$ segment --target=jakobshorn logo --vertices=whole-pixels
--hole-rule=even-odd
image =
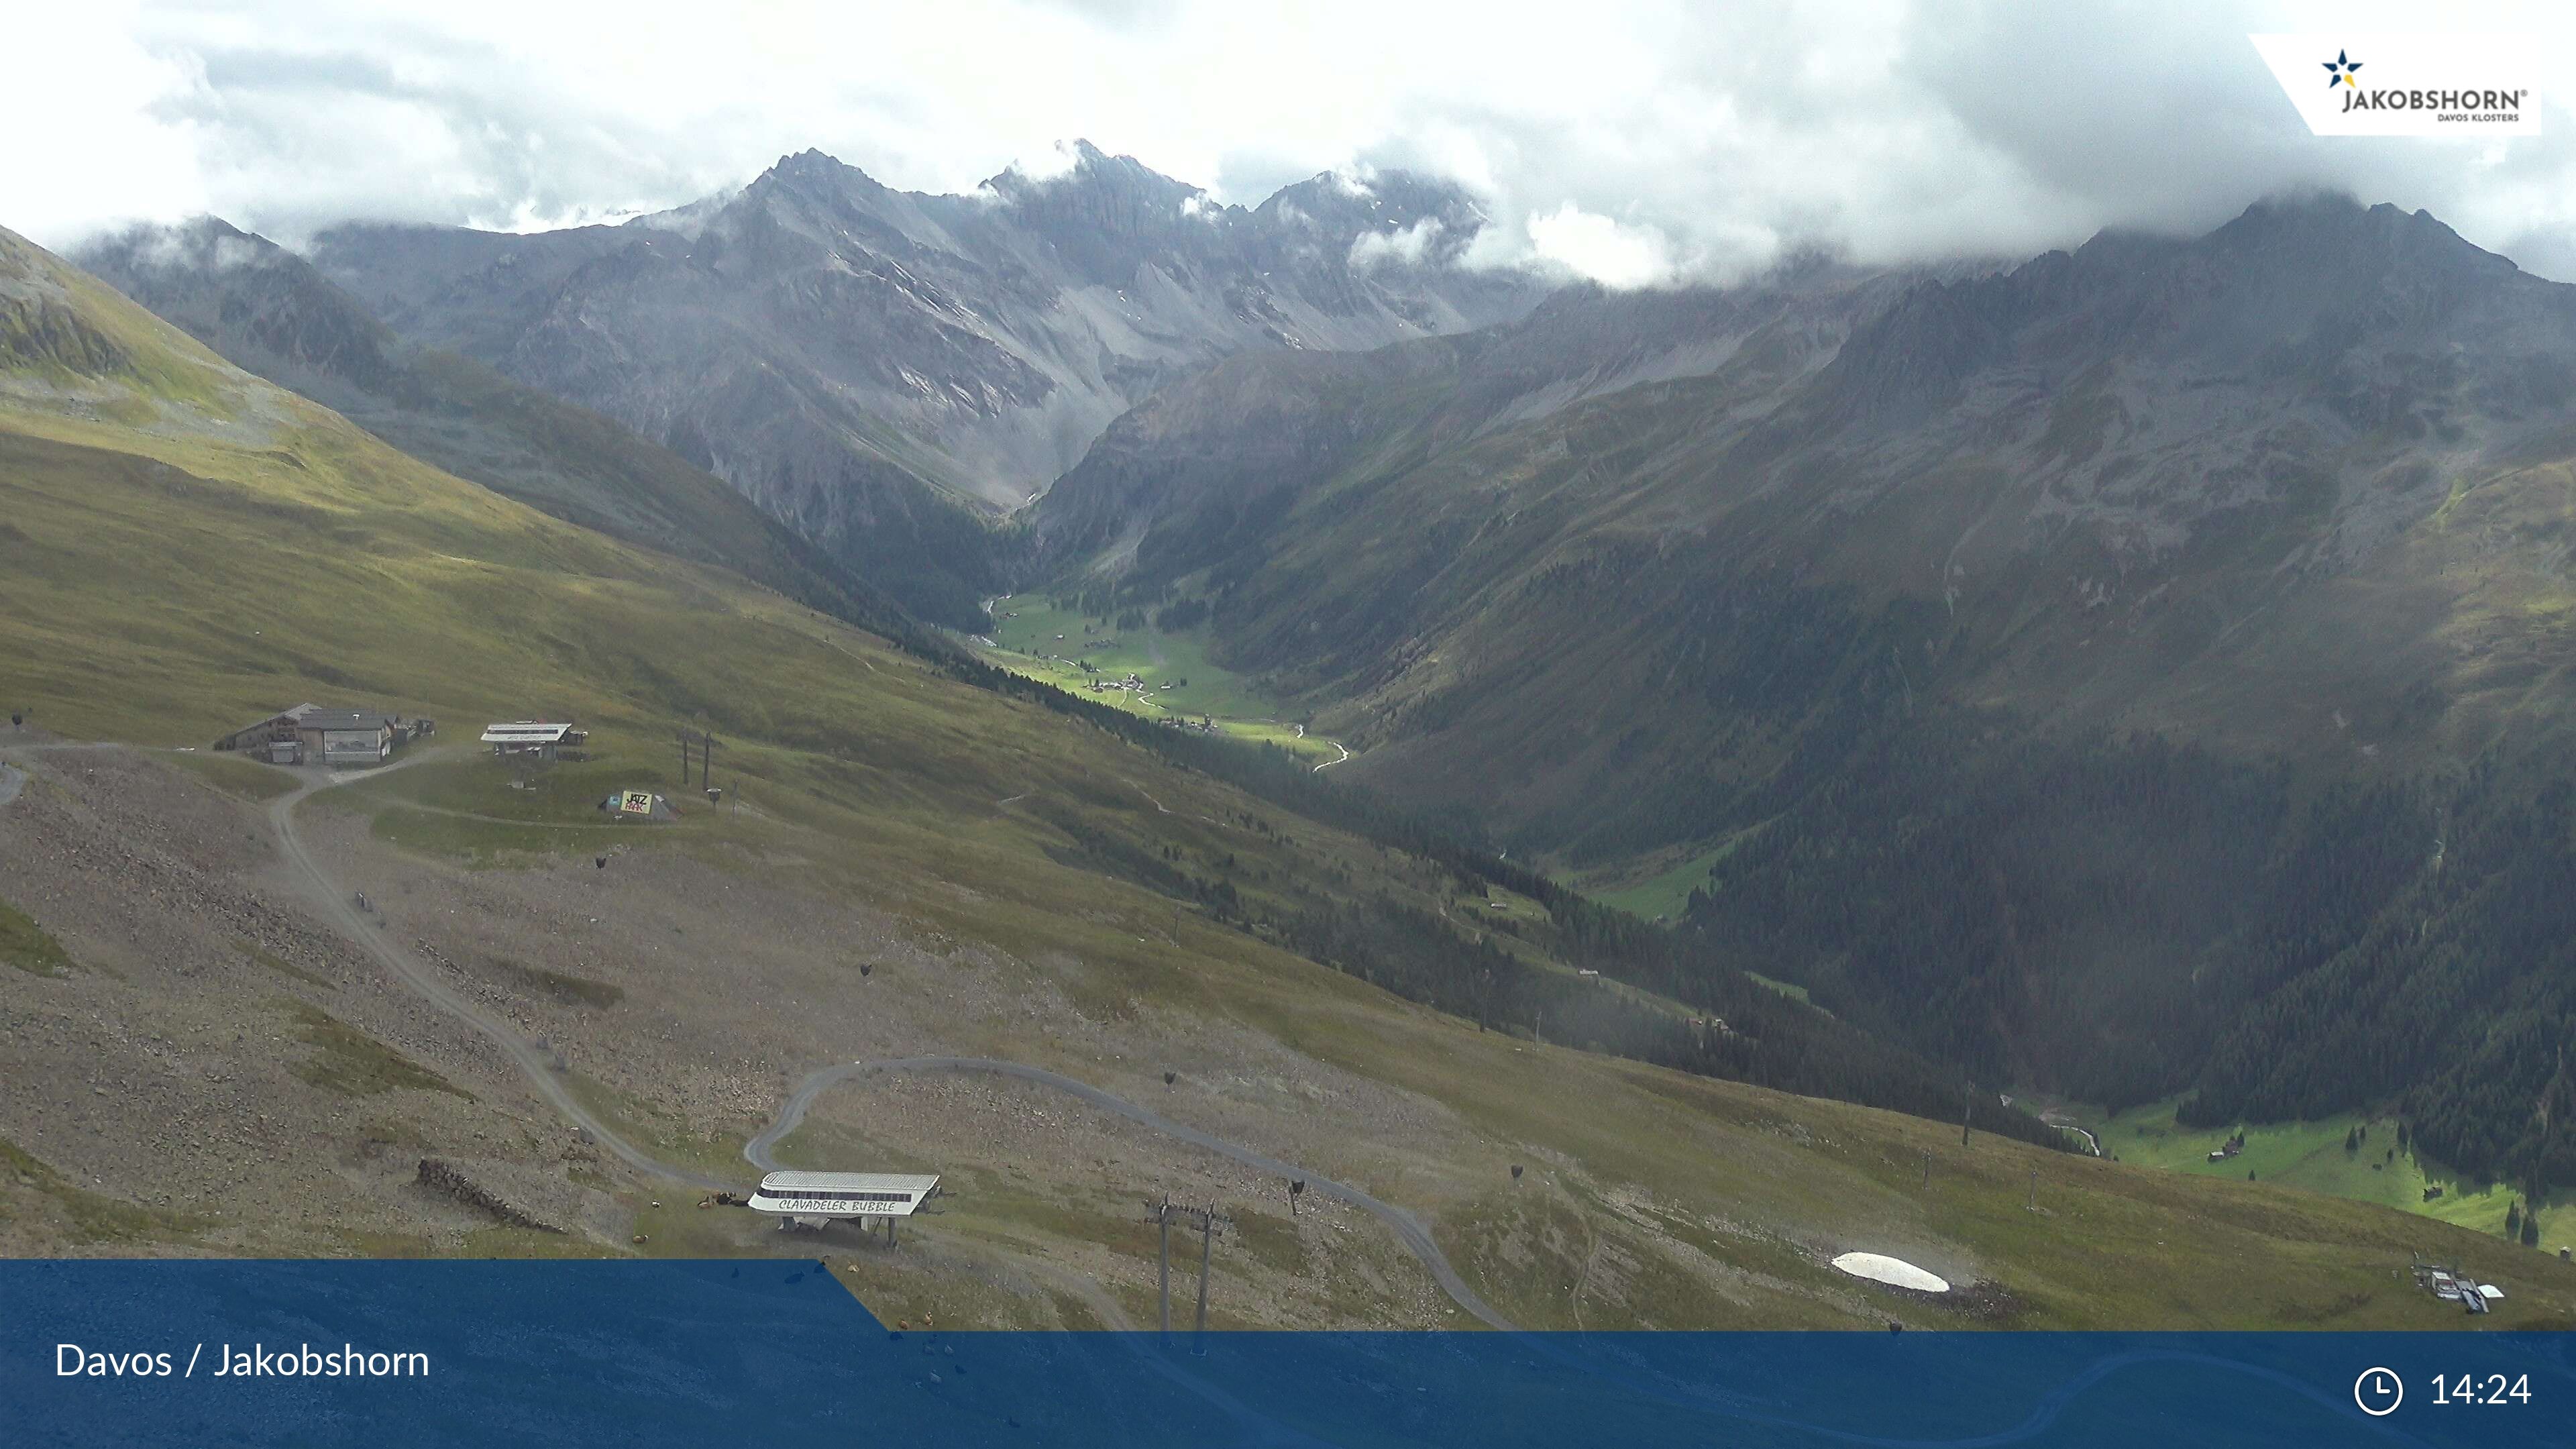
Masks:
[[[2522,37],[2493,35],[2306,35],[2251,35],[2250,39],[2314,135],[2476,136],[2489,139],[2539,134],[2541,110],[2537,85],[2537,48]],[[2320,66],[2326,78],[2322,90],[2315,81]],[[2364,63],[2355,54],[2370,57],[2367,78]]]

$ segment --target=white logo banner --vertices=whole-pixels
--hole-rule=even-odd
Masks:
[[[2541,134],[2540,49],[2527,35],[2354,33],[2252,34],[2251,41],[2314,134],[2322,136],[2453,136],[2500,139]]]

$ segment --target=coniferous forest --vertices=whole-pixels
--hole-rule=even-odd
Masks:
[[[1847,750],[1802,780],[1794,764],[1743,798],[1732,845],[1691,900],[1681,932],[1711,955],[1809,984],[1819,1005],[1986,1078],[2031,1084],[2120,1108],[2180,1093],[2186,1125],[2295,1119],[2366,1109],[2409,1117],[2422,1150],[2469,1173],[2541,1185],[2576,1172],[2576,1087],[2564,1066],[2576,1005],[2576,776],[2528,758],[2485,757],[2459,779],[2312,782],[2287,763],[2248,764],[2148,737],[2089,742],[2052,739],[1995,716],[1959,710],[1856,733]]]
[[[1528,821],[1511,841],[1578,865],[1696,841],[1720,847],[1711,875],[1670,929],[1622,916],[1502,859],[1471,808],[1426,815],[1331,785],[1286,758],[1139,728],[1135,738],[1303,813],[1409,849],[1548,903],[1565,957],[1737,1022],[1779,1000],[1741,975],[1745,969],[1803,984],[1839,1020],[1931,1067],[1904,1089],[1827,1049],[1772,1084],[1954,1115],[1960,1079],[2052,1091],[2117,1109],[2181,1094],[2185,1124],[2220,1125],[2367,1110],[2404,1114],[2424,1152],[2465,1172],[2539,1186],[2576,1177],[2576,1083],[2564,1065],[2576,1012],[2576,762],[2495,751],[2456,775],[2364,779],[2137,734],[2086,733],[1948,699],[1943,669],[1976,660],[1976,632],[1917,599],[1866,606],[1851,589],[1722,570],[1713,559],[1638,557],[1615,574],[1575,581],[1592,608],[1611,598],[1673,643],[1653,659],[1666,770],[1654,789]],[[1534,986],[1460,988],[1480,970],[1399,965],[1394,942],[1437,959],[1417,927],[1375,915],[1301,923],[1310,949],[1455,1011],[1525,1023]],[[1723,1043],[1660,1042],[1642,1025],[1599,1033],[1626,1053],[1740,1076]],[[1160,584],[1137,580],[1085,594],[1084,609],[1173,608]],[[1222,592],[1183,603],[1189,623],[1241,606]],[[1363,653],[1343,643],[1324,668],[1357,667]]]

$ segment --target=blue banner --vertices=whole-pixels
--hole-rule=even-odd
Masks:
[[[2576,1444],[2576,1338],[2534,1334],[1584,1333],[1362,1333],[1094,1334],[889,1331],[814,1262],[168,1262],[0,1261],[0,1443],[69,1446],[757,1445],[759,1449],[819,1449],[901,1436],[912,1446],[1404,1445],[2093,1446],[2474,1445],[2484,1449]]]

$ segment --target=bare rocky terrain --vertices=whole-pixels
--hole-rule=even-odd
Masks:
[[[328,928],[281,862],[263,811],[138,751],[63,747],[12,751],[31,779],[0,820],[0,870],[17,902],[78,964],[58,977],[19,973],[0,1003],[0,1137],[30,1158],[0,1184],[0,1252],[16,1254],[644,1251],[673,1224],[704,1250],[867,1255],[878,1287],[936,1302],[951,1277],[1011,1299],[1011,1316],[1064,1323],[1150,1315],[1145,1198],[1239,1203],[1215,1288],[1220,1322],[1432,1324],[1451,1305],[1365,1213],[1311,1200],[1291,1222],[1284,1185],[1030,1085],[978,1078],[887,1078],[827,1095],[796,1142],[821,1165],[897,1164],[947,1172],[953,1213],[1000,1243],[959,1244],[938,1220],[916,1222],[897,1264],[848,1227],[791,1236],[616,1163],[548,1109],[492,1043],[426,1004]],[[668,1161],[755,1178],[736,1153],[810,1066],[1038,1038],[1101,1081],[1206,1129],[1259,1141],[1264,1150],[1363,1174],[1438,1148],[1455,1126],[1440,1108],[1305,1059],[1242,1029],[1205,1031],[1160,1009],[1115,1023],[1087,1018],[1053,982],[1070,957],[1040,967],[908,932],[880,912],[782,885],[755,861],[620,847],[508,869],[467,870],[410,856],[322,797],[299,816],[306,847],[454,986],[551,1052],[585,1097]]]
[[[1081,143],[1059,176],[1000,173],[966,196],[898,192],[817,151],[787,157],[739,192],[634,222],[523,235],[355,222],[315,237],[315,264],[403,337],[470,356],[525,384],[602,412],[730,482],[768,511],[938,623],[975,625],[1007,552],[972,519],[1021,505],[1074,463],[1113,416],[1190,373],[1244,350],[1360,349],[1465,330],[1525,313],[1548,289],[1534,277],[1456,264],[1487,220],[1470,195],[1446,181],[1398,172],[1309,178],[1250,208],[1217,204],[1204,191]]]
[[[563,1134],[534,1114],[504,1063],[479,1040],[367,969],[357,950],[320,927],[284,880],[260,813],[130,751],[70,749],[20,755],[32,779],[0,821],[0,866],[15,900],[78,964],[61,977],[16,976],[0,1007],[10,1071],[0,1078],[0,1137],[60,1171],[69,1189],[141,1206],[143,1217],[111,1213],[116,1230],[88,1242],[53,1212],[13,1210],[0,1225],[0,1250],[21,1253],[157,1251],[177,1241],[228,1254],[361,1248],[380,1235],[451,1237],[463,1226],[408,1191],[421,1149],[536,1156]],[[41,1182],[20,1163],[12,1194],[24,1197]]]
[[[892,915],[815,862],[789,828],[690,836],[567,821],[580,845],[472,867],[399,835],[439,813],[375,808],[418,784],[298,796],[293,841],[331,885],[314,887],[270,830],[278,775],[244,762],[29,740],[0,750],[28,779],[0,816],[0,872],[10,903],[61,948],[0,970],[0,1253],[28,1255],[459,1256],[608,1255],[821,1257],[884,1320],[958,1327],[1147,1327],[1155,1321],[1155,1201],[1219,1209],[1209,1309],[1213,1327],[1460,1327],[1469,1311],[1372,1209],[1310,1190],[1292,1213],[1286,1181],[1040,1083],[970,1071],[872,1067],[823,1092],[774,1152],[788,1166],[940,1172],[944,1195],[890,1247],[850,1225],[789,1233],[680,1179],[751,1186],[746,1150],[818,1068],[899,1058],[980,1057],[1044,1067],[1188,1128],[1361,1190],[1421,1221],[1464,1281],[1515,1323],[1570,1327],[2081,1323],[2108,1265],[2170,1262],[2166,1236],[2188,1230],[2206,1249],[2162,1283],[2166,1321],[2236,1322],[2245,1265],[2315,1232],[2334,1234],[2335,1267],[2277,1288],[2293,1321],[2413,1321],[2434,1307],[2377,1286],[2434,1225],[2281,1193],[2222,1212],[2200,1183],[1980,1138],[1971,1152],[1939,1125],[1494,1037],[1334,978],[1187,977],[1154,990],[1060,944],[1020,956]],[[1962,1286],[1954,1296],[1891,1297],[1827,1266],[1852,1247],[1899,1253]],[[1191,1322],[1199,1253],[1194,1233],[1175,1227],[1170,1255],[1176,1327]],[[2554,1261],[2508,1249],[2529,1281],[2525,1312],[2558,1313]],[[504,1035],[441,1008],[373,951],[392,950]],[[594,1137],[548,1099],[561,1090],[617,1141]],[[2044,1213],[2023,1211],[2033,1167],[2046,1177]]]

